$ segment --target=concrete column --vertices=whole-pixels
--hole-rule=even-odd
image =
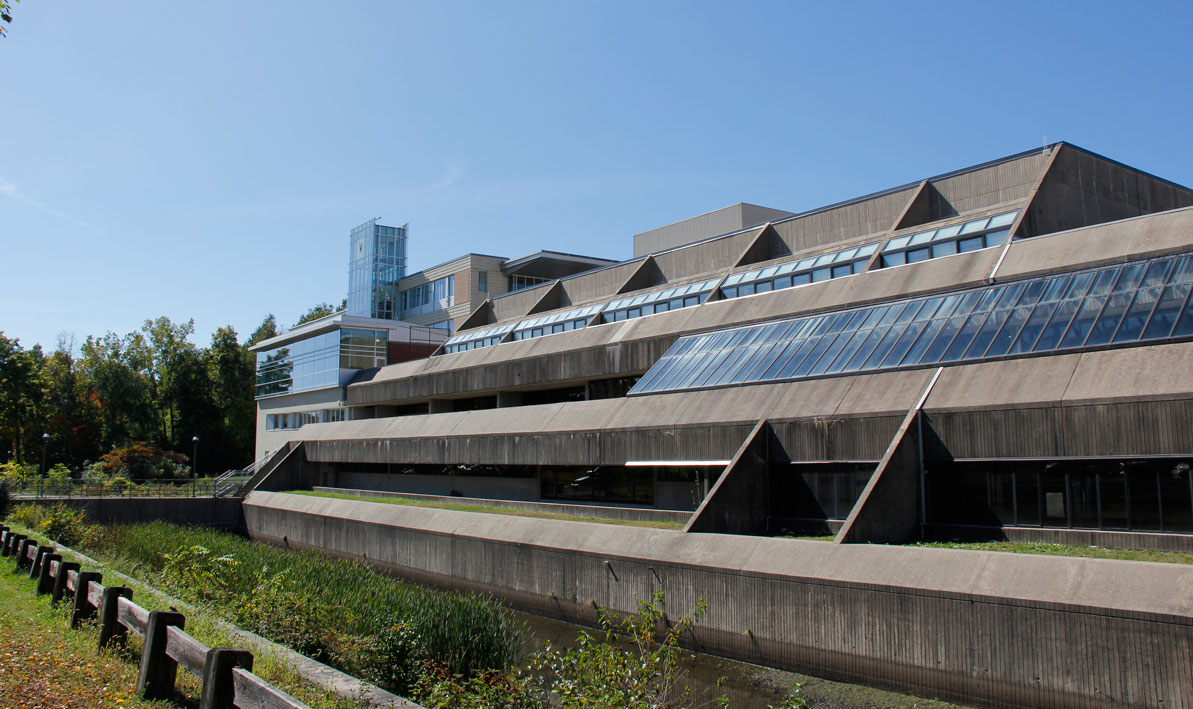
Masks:
[[[765,420],[760,420],[754,427],[712,489],[689,520],[683,531],[737,534],[759,534],[765,532],[769,506],[769,443],[773,434]]]
[[[920,453],[917,421],[920,413],[917,409],[908,413],[867,485],[834,539],[834,543],[899,543],[919,538],[919,483]]]

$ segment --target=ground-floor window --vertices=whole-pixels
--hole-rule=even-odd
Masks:
[[[799,463],[773,464],[770,468],[770,517],[824,520],[842,520],[847,517],[877,466],[877,462],[833,462],[829,463]]]
[[[927,514],[929,523],[999,526],[1031,526],[1152,531],[1193,532],[1193,480],[1189,474],[1193,459],[1155,458],[1135,459],[928,462],[925,466]]]
[[[342,408],[328,409],[277,414],[267,414],[266,419],[266,430],[290,430],[300,428],[307,424],[346,421],[346,410]]]
[[[541,496],[545,499],[641,504],[649,505],[654,503],[654,483],[652,470],[648,467],[601,466],[595,467],[543,467],[541,475]]]

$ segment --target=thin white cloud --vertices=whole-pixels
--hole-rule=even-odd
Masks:
[[[22,202],[44,213],[67,221],[84,228],[89,228],[89,224],[82,220],[77,219],[65,213],[50,207],[44,203],[30,197],[22,192],[17,185],[0,176],[0,195]]]
[[[447,187],[453,184],[463,177],[464,171],[464,167],[462,162],[458,160],[449,160],[443,175],[440,179],[429,185],[429,189],[439,189]]]

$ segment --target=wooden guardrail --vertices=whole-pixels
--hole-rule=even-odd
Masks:
[[[71,626],[75,628],[88,619],[97,617],[100,648],[123,641],[130,632],[144,640],[136,689],[146,699],[164,699],[173,693],[178,667],[199,678],[203,686],[199,709],[309,709],[308,705],[296,699],[252,673],[253,655],[249,651],[232,648],[210,648],[184,631],[185,615],[172,611],[149,611],[133,602],[131,588],[102,585],[102,574],[82,570],[77,562],[64,561],[55,549],[0,525],[0,554],[15,559],[17,571],[27,571],[30,578],[37,579],[36,593],[51,594],[51,603],[56,604],[69,597],[72,603]]]

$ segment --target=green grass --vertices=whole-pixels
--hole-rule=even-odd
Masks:
[[[93,626],[71,631],[65,603],[59,608],[51,608],[47,596],[35,596],[36,581],[12,573],[12,559],[5,559],[0,574],[0,706],[15,708],[41,706],[68,707],[169,707],[165,702],[146,702],[134,695],[138,667],[116,653],[97,650],[97,634]]]
[[[133,600],[147,610],[165,610],[176,607],[186,615],[186,632],[210,647],[244,647],[244,643],[228,630],[227,621],[205,608],[186,604],[179,599],[165,594],[141,579],[123,573],[114,567],[59,546],[58,550],[66,561],[74,560],[81,563],[83,570],[102,572],[105,585],[124,585],[134,590]],[[366,707],[367,703],[355,702],[317,686],[303,678],[286,659],[271,652],[253,648],[255,674],[316,709],[329,709],[335,707]],[[201,689],[198,679],[181,670],[177,675],[178,699],[188,706],[196,705]],[[93,623],[64,636],[93,649],[97,643],[97,634]],[[132,678],[130,688],[135,685],[137,671],[136,652],[124,653]],[[62,615],[64,626],[69,630],[68,602],[52,612]],[[19,533],[38,534],[9,520],[5,522]],[[134,651],[139,650],[139,640],[130,635],[130,646]],[[29,594],[33,597],[34,581],[29,580]],[[0,579],[9,578],[8,574],[0,569]],[[93,706],[85,701],[77,706],[88,707]],[[127,702],[111,706],[130,706]],[[10,706],[0,701],[0,706]],[[163,704],[152,703],[156,707]]]
[[[542,511],[482,505],[441,502],[393,497],[377,497],[317,491],[299,490],[291,490],[286,493],[319,497],[399,505],[491,514],[571,521],[677,530],[682,529],[684,525],[680,522],[658,521],[634,521],[555,513]]]
[[[1158,562],[1184,564],[1193,564],[1193,554],[1174,552],[1147,550],[1108,549],[1099,547],[1086,547],[1038,542],[987,541],[989,542],[921,542],[909,545],[921,547],[975,550],[1095,558]]]

